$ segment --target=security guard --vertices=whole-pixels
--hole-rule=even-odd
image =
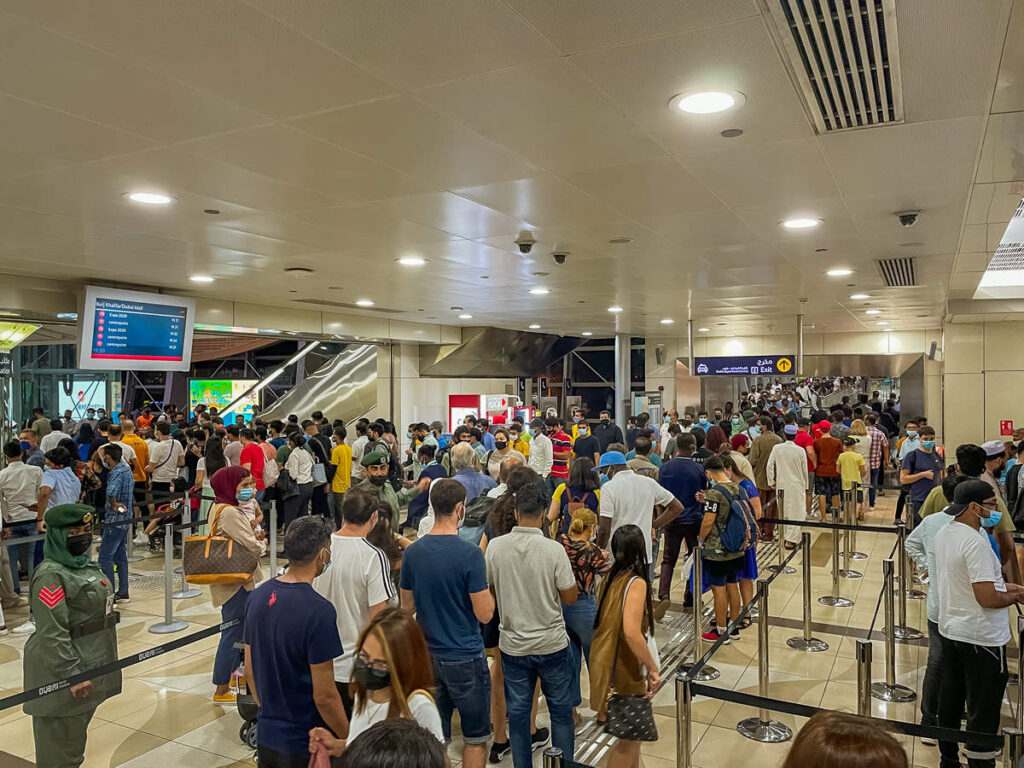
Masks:
[[[29,691],[105,665],[117,660],[116,625],[120,617],[114,609],[113,589],[89,554],[93,536],[94,507],[78,504],[65,504],[53,507],[45,513],[44,560],[35,570],[31,584],[31,609],[37,628],[26,644],[24,651],[24,687]],[[84,760],[87,727],[101,701],[121,692],[121,671],[115,671],[35,699],[23,705],[25,712],[33,716],[36,764],[41,768],[77,768]]]
[[[388,480],[390,459],[389,454],[379,450],[374,450],[364,455],[360,463],[364,468],[364,479],[353,490],[367,494],[387,503],[392,511],[392,531],[399,532],[399,512],[401,507],[429,488],[431,478],[424,478],[416,484],[396,492]]]

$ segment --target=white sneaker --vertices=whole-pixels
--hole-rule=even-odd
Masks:
[[[36,626],[34,621],[30,620],[12,630],[11,631],[13,635],[28,635],[34,633],[36,630]]]
[[[149,536],[144,533],[139,533],[133,540],[133,544],[140,546],[149,544]]]
[[[9,634],[9,630],[7,626],[3,625],[4,626],[0,626],[0,636],[6,636]]]

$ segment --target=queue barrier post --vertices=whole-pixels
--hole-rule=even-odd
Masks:
[[[269,532],[270,579],[276,577],[277,573],[277,521],[276,500],[271,500],[269,507],[269,522],[267,528]]]
[[[769,580],[758,579],[758,672],[759,696],[768,697],[769,673]],[[778,743],[787,741],[792,738],[792,730],[782,722],[771,719],[771,714],[768,709],[760,708],[757,716],[740,721],[737,725],[737,731],[749,739],[764,743]]]
[[[906,601],[910,591],[909,587],[910,583],[909,576],[908,557],[905,546],[907,531],[907,526],[901,519],[897,524],[897,565],[899,572],[899,587],[898,620],[895,626],[887,623],[886,627],[893,627],[892,631],[895,639],[903,641],[908,640],[917,640],[923,638],[923,634],[915,628],[911,627],[907,624],[907,606]]]
[[[896,683],[895,660],[895,623],[893,589],[894,571],[894,564],[892,559],[885,559],[882,564],[884,581],[883,592],[886,627],[885,636],[885,682],[872,683],[871,694],[874,698],[889,702],[908,702],[916,700],[917,694],[908,687]]]
[[[1024,732],[1024,691],[1024,682],[1022,682],[1022,675],[1024,675],[1024,616],[1018,614],[1017,619],[1017,643],[1018,647],[1017,684],[1016,719],[1015,723],[1017,728]]]
[[[1003,752],[1003,764],[1004,768],[1018,768],[1024,758],[1024,731],[1018,728],[1012,727],[1007,727],[1002,729],[1004,739]]]
[[[811,599],[811,561],[810,557],[811,535],[808,531],[801,532],[802,584],[803,632],[801,636],[792,637],[787,640],[787,644],[790,648],[807,652],[819,652],[827,650],[829,646],[826,641],[813,637],[812,632]]]
[[[173,570],[173,544],[174,526],[171,522],[165,526],[164,568],[165,610],[164,620],[149,627],[148,631],[157,634],[167,634],[185,630],[190,624],[186,621],[174,618],[172,596],[174,575]]]
[[[925,599],[926,593],[913,587],[914,581],[920,582],[917,576],[913,561],[910,558],[905,549],[905,544],[901,544],[904,559],[906,560],[906,567],[907,580],[900,579],[899,587],[905,594],[906,598],[918,600]],[[913,500],[908,496],[906,506],[907,513],[906,528],[906,535],[910,534],[916,526],[916,509]]]
[[[853,560],[860,560],[867,559],[868,555],[857,550],[857,529],[860,523],[858,510],[853,516],[852,524],[854,525],[850,538],[849,558]],[[861,486],[858,482],[853,482],[851,492],[854,499],[855,509],[859,506],[856,500],[861,493],[868,493],[868,490],[861,491]]]
[[[851,568],[852,548],[852,527],[846,527],[843,532],[843,568],[840,572],[840,577],[848,579],[855,579],[862,578],[863,574]],[[852,485],[850,490],[841,491],[841,505],[843,520],[847,526],[854,526],[856,518],[856,499],[855,490]]]
[[[564,764],[563,753],[561,749],[556,747],[550,746],[543,751],[543,768],[563,768]]]
[[[186,580],[183,566],[175,569],[175,573],[180,572],[181,580],[179,589],[172,594],[172,599],[191,599],[199,596],[203,593],[197,588],[188,586]],[[184,502],[182,514],[182,523],[185,525],[191,525],[191,509],[188,491],[185,491]],[[165,540],[165,553],[169,544],[173,555],[173,541]],[[183,528],[183,537],[187,534],[188,528]]]
[[[144,560],[143,556],[135,554],[134,549],[134,540],[135,526],[133,522],[125,531],[127,536],[126,545],[126,561],[129,563],[135,563]]]
[[[850,607],[854,606],[854,600],[840,596],[840,556],[839,531],[838,527],[832,527],[832,594],[819,597],[819,603],[831,607]],[[832,523],[836,524],[838,515],[834,512]]]
[[[871,715],[871,693],[872,685],[871,670],[873,650],[872,642],[867,639],[859,638],[856,642],[857,686],[857,709],[860,716],[867,717]]]
[[[702,634],[703,630],[702,555],[702,549],[695,549],[694,553],[692,570],[693,586],[692,594],[693,610],[693,647],[694,651],[693,662],[683,665],[683,671],[691,670],[703,656],[704,650]],[[705,664],[689,679],[704,682],[719,678],[720,672],[712,666]]]
[[[692,768],[692,732],[691,728],[692,708],[692,700],[691,679],[685,674],[678,674],[675,678],[677,742],[676,758],[677,768]]]
[[[783,489],[777,489],[774,501],[775,505],[775,518],[781,522],[776,522],[778,553],[778,562],[774,565],[767,566],[765,567],[781,575],[785,575],[792,574],[796,572],[795,568],[784,564],[785,556],[785,539],[784,534],[785,524],[781,521],[784,517],[784,503],[785,493]]]

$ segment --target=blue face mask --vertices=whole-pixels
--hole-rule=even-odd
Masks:
[[[244,488],[236,492],[236,499],[243,502],[249,500],[253,498],[255,493],[255,489],[251,488]]]
[[[709,420],[705,417],[700,417],[699,420],[699,424],[703,426],[707,425],[708,421]]]
[[[917,437],[919,433],[915,430],[907,430],[906,434],[908,439],[913,439]]]
[[[535,435],[535,430],[531,427],[527,427],[526,429],[526,433],[530,435],[531,437]]]
[[[412,432],[407,432],[406,435],[407,439],[413,439],[413,437],[414,437]]]
[[[990,510],[990,514],[987,518],[979,516],[981,524],[984,528],[989,529],[993,528],[998,525],[1001,520],[1002,514],[1000,510]]]
[[[733,426],[736,426],[740,424],[740,419],[738,418],[733,418],[732,417],[731,422]]]
[[[922,441],[920,446],[924,449],[929,450],[933,449],[935,445],[935,441]]]
[[[750,429],[751,434],[755,436],[755,437],[760,435],[761,431],[760,427],[756,426],[752,426]]]
[[[20,441],[20,446],[23,451],[30,451],[31,449],[31,444],[27,441]]]

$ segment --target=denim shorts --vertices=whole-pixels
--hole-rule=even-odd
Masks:
[[[470,744],[487,743],[491,734],[490,706],[491,702],[491,681],[486,657],[482,653],[478,658],[455,660],[432,659],[435,681],[435,696],[446,738],[450,738],[450,723],[452,710],[458,710],[465,743]]]

